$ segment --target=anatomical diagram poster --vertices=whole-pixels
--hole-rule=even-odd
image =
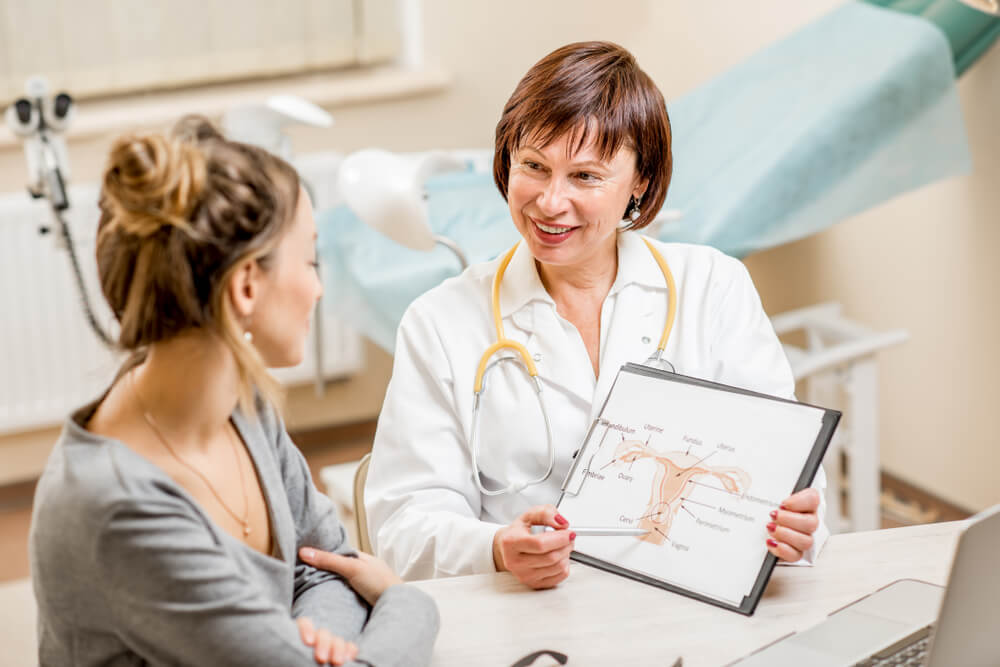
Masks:
[[[752,613],[776,561],[765,548],[770,515],[788,495],[811,484],[840,416],[838,412],[631,364],[623,367],[566,480],[558,509],[574,526],[639,528],[649,532],[640,536],[577,536],[574,559],[745,613]]]

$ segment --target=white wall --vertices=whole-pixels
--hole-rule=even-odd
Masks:
[[[854,318],[879,328],[906,327],[913,338],[902,347],[883,353],[881,390],[883,459],[886,469],[956,503],[977,510],[1000,502],[1000,490],[995,471],[1000,463],[1000,438],[997,434],[998,373],[1000,369],[1000,302],[996,287],[1000,274],[996,253],[1000,252],[1000,175],[1000,47],[995,46],[960,81],[959,90],[973,158],[973,173],[923,188],[854,217],[818,235],[750,258],[748,263],[769,308],[775,311],[827,299],[839,299]]]
[[[351,149],[374,144],[399,150],[432,147],[492,146],[493,134],[502,106],[525,71],[549,51],[568,42],[595,39],[613,40],[633,50],[640,63],[660,85],[668,102],[758,49],[840,4],[832,0],[816,0],[806,3],[789,0],[770,0],[764,7],[759,3],[722,2],[702,3],[685,0],[624,0],[614,3],[592,0],[465,2],[458,0],[423,0],[426,62],[442,65],[455,76],[455,84],[447,94],[408,102],[339,110],[337,126],[327,135],[340,147]],[[299,136],[314,136],[304,131]]]
[[[882,433],[885,468],[955,502],[977,509],[1000,501],[993,470],[1000,465],[1000,447],[995,447],[995,378],[1000,367],[995,341],[1000,339],[1000,302],[991,288],[999,274],[992,254],[1000,246],[996,224],[1000,170],[1000,132],[990,125],[1000,114],[1000,49],[995,48],[963,78],[960,88],[975,165],[973,174],[925,188],[844,222],[814,237],[747,258],[769,313],[833,298],[845,304],[848,315],[879,328],[908,327],[913,341],[882,356]],[[630,48],[670,101],[759,49],[840,4],[831,0],[770,0],[765,3],[662,0],[472,2],[461,0],[424,0],[426,61],[443,65],[454,75],[454,86],[444,94],[391,103],[334,109],[337,123],[330,131],[296,131],[293,136],[299,150],[335,148],[346,150],[375,145],[398,150],[434,147],[489,147],[501,107],[524,71],[548,51],[570,41],[607,38]],[[103,138],[72,147],[78,178],[96,178],[109,139]],[[20,188],[20,155],[0,152],[0,182],[5,190]]]

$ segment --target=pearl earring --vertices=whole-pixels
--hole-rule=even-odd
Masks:
[[[251,331],[247,330],[243,332],[243,336],[244,340],[249,344],[253,344],[253,335]]]
[[[628,216],[631,220],[633,222],[637,221],[641,214],[640,206],[641,198],[637,198],[632,196],[629,203],[629,211]]]

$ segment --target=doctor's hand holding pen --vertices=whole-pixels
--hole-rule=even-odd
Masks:
[[[542,505],[530,509],[518,517],[509,525],[496,531],[493,540],[493,556],[497,571],[509,571],[522,583],[534,589],[552,588],[567,578],[569,574],[569,557],[574,547],[575,533],[569,529],[569,523],[553,505]],[[532,533],[531,526],[548,526],[554,530],[536,534]]]

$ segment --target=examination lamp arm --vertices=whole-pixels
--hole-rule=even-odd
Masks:
[[[440,235],[435,234],[433,237],[435,242],[449,249],[455,254],[459,261],[463,272],[469,265],[467,257],[458,244],[450,238]]]

